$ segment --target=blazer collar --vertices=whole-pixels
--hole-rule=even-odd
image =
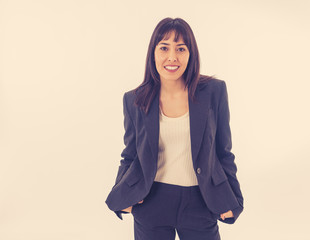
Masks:
[[[204,91],[197,87],[195,95],[197,101],[193,102],[188,96],[189,109],[190,127],[191,149],[193,162],[195,162],[197,158],[199,150],[201,145],[209,109],[210,107],[210,101],[207,101],[208,91]],[[143,118],[148,140],[150,145],[152,154],[157,163],[158,154],[159,132],[159,92],[158,92],[150,106],[148,114],[142,113]]]

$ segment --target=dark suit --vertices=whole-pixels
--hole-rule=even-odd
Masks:
[[[226,218],[225,220],[219,219],[226,223],[234,223],[243,209],[243,198],[236,175],[237,169],[236,165],[234,161],[235,157],[231,150],[232,145],[231,140],[231,133],[229,123],[230,118],[227,91],[225,82],[217,79],[213,79],[208,82],[203,84],[198,84],[195,94],[197,102],[192,101],[188,97],[189,105],[191,148],[193,164],[196,174],[201,193],[206,204],[213,213],[218,214],[232,210],[234,218]],[[124,125],[125,129],[124,142],[126,147],[121,154],[122,158],[119,168],[115,183],[106,200],[108,207],[115,212],[120,219],[122,219],[121,210],[133,205],[144,199],[149,192],[154,180],[157,169],[157,165],[159,134],[159,92],[155,97],[147,114],[134,105],[135,96],[132,90],[125,93],[123,98],[124,114]]]

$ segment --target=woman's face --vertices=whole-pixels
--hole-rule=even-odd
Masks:
[[[157,45],[154,52],[156,68],[160,76],[161,81],[183,81],[182,76],[186,69],[188,62],[190,54],[188,49],[184,42],[182,37],[180,35],[178,42],[174,42],[175,32],[172,32],[169,39],[160,41]]]

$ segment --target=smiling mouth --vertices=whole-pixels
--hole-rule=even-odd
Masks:
[[[164,66],[165,69],[170,70],[175,70],[179,68],[179,66]]]

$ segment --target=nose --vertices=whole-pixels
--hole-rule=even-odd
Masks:
[[[176,62],[176,54],[174,50],[171,50],[168,57],[168,61],[171,61]]]

